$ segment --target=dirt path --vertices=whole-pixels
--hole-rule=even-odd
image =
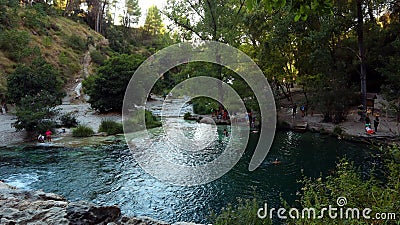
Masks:
[[[68,84],[66,88],[67,94],[62,100],[62,104],[64,105],[85,103],[88,98],[82,91],[82,81],[88,77],[89,77],[91,69],[91,65],[92,61],[91,57],[90,52],[96,50],[96,46],[101,45],[107,45],[108,43],[107,39],[102,39],[94,44],[89,46],[88,49],[83,56],[82,61],[82,68],[79,74],[79,76],[74,79]]]
[[[8,114],[0,114],[0,147],[16,144],[21,143],[25,141],[26,133],[27,132],[21,131],[17,132],[13,126],[12,128],[12,122],[13,124],[16,120],[14,115]]]

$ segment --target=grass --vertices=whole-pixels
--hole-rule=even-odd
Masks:
[[[75,137],[89,137],[93,135],[94,133],[94,132],[90,127],[82,125],[79,125],[79,126],[73,129],[72,132],[72,136]]]
[[[258,218],[257,213],[260,207],[263,207],[263,205],[259,204],[256,199],[249,200],[249,199],[244,200],[242,199],[238,199],[238,204],[233,207],[230,203],[227,207],[223,208],[221,213],[219,214],[212,213],[211,219],[215,225],[245,225],[249,224],[254,225],[269,225],[273,223],[268,216],[262,219]]]
[[[109,135],[113,135],[121,133],[123,133],[123,128],[122,124],[111,120],[105,119],[107,120],[102,120],[102,121],[99,128],[99,132],[105,132]]]

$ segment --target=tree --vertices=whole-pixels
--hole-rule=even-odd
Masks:
[[[366,65],[364,39],[364,27],[363,4],[363,0],[356,0],[357,22],[357,35],[358,41],[359,55],[358,55],[360,62],[360,69],[361,91],[361,100],[363,107],[363,109],[361,115],[362,120],[366,119],[365,118],[366,111],[367,107],[366,102],[367,104],[367,98],[366,75],[367,71],[366,70]]]
[[[371,3],[364,0],[355,0],[355,9],[351,10],[356,12],[356,18],[357,22],[356,29],[358,48],[358,54],[355,55],[359,58],[360,68],[361,97],[361,101],[363,106],[361,117],[364,120],[366,111],[366,101],[367,85],[366,76],[367,72],[366,65],[366,60],[365,56],[366,52],[364,44],[364,18],[365,8],[368,8],[368,12],[370,16],[371,21],[375,20],[373,14],[371,7],[370,8]],[[297,0],[292,2],[291,3],[291,10],[296,13],[294,20],[298,21],[299,19],[306,20],[311,16],[316,15],[331,15],[336,8],[341,8],[336,6],[347,2],[337,2],[335,6],[331,0]],[[265,7],[271,11],[274,8],[282,8],[287,5],[286,0],[250,0],[248,3],[248,7],[251,9],[257,5],[261,2]]]
[[[154,36],[162,33],[166,31],[162,30],[164,29],[164,26],[162,22],[161,14],[158,8],[154,5],[153,4],[147,11],[147,13],[144,25],[143,27],[145,31],[147,31],[150,35]]]
[[[237,28],[242,20],[245,9],[245,0],[207,0],[203,1],[189,0],[169,0],[166,8],[163,13],[179,27],[186,38],[191,40],[195,36],[202,40],[206,40],[217,41],[229,44],[233,46],[239,46],[243,36],[241,30]],[[215,65],[210,75],[220,80],[224,80],[224,76],[220,65]],[[219,87],[219,95],[221,100],[223,101],[224,95],[221,83],[218,83]],[[216,57],[216,61],[219,62],[219,57],[217,53]]]
[[[15,103],[18,105],[21,100],[22,99],[27,96],[35,96],[44,91],[55,97],[58,101],[64,96],[64,92],[62,90],[62,82],[56,69],[50,64],[41,58],[37,58],[29,65],[19,64],[13,73],[9,75],[7,80],[8,88],[8,98],[10,103]]]
[[[105,10],[105,9],[108,4],[107,0],[101,1],[103,0],[86,0],[87,6],[88,4],[87,22],[90,27],[101,34],[103,31],[102,26],[104,18]]]
[[[397,54],[390,55],[385,57],[386,61],[383,66],[384,67],[377,69],[382,73],[386,79],[385,83],[382,91],[386,99],[390,104],[390,108],[394,109],[397,113],[397,121],[400,121],[400,75],[399,77],[400,71],[400,37],[396,37],[398,38],[390,44]]]
[[[17,109],[16,115],[18,120],[12,125],[18,130],[24,129],[29,132],[34,131],[44,132],[47,129],[54,127],[55,122],[51,119],[56,115],[55,106],[60,103],[61,98],[64,94],[61,89],[62,83],[57,72],[53,66],[41,58],[36,58],[31,65],[18,65],[14,72],[8,76],[8,94],[9,102],[16,103]]]
[[[97,74],[90,77],[83,82],[84,92],[90,96],[89,102],[93,108],[99,110],[100,112],[113,111],[118,111],[122,109],[123,102],[125,91],[130,80],[135,71],[144,60],[144,58],[140,55],[131,55],[121,54],[123,55],[118,55],[111,58],[106,61],[104,66],[100,67]]]
[[[139,20],[140,15],[141,17],[141,11],[138,2],[138,0],[125,0],[125,14],[123,18],[123,25],[126,27],[131,27],[131,24],[136,24]]]
[[[58,104],[59,100],[47,91],[43,90],[35,95],[27,95],[21,99],[17,105],[17,112],[16,110],[17,121],[12,124],[18,131],[24,129],[29,132],[36,131],[40,133],[44,133],[48,129],[54,128],[55,124],[53,118],[58,112],[53,108]]]

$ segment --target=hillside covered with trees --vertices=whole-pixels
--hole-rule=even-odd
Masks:
[[[145,25],[139,28],[133,28],[132,25],[137,23],[140,12],[136,1],[127,2],[127,9],[120,19],[121,25],[115,25],[111,21],[111,13],[106,14],[109,20],[101,21],[101,30],[89,21],[93,20],[91,11],[85,12],[80,9],[70,9],[71,2],[56,1],[51,4],[39,1],[28,2],[8,1],[1,1],[0,30],[0,95],[1,103],[16,104],[16,113],[18,120],[13,126],[19,130],[24,129],[28,131],[42,131],[55,126],[54,120],[58,114],[53,108],[61,103],[61,99],[67,95],[67,91],[73,87],[78,80],[89,79],[85,84],[85,89],[88,94],[92,95],[89,101],[95,109],[117,111],[120,107],[101,106],[96,97],[98,90],[90,91],[90,87],[98,87],[88,84],[101,78],[102,71],[112,71],[114,66],[119,67],[123,70],[130,69],[121,67],[119,58],[127,54],[135,55],[141,59],[136,67],[146,58],[158,50],[173,42],[163,26],[159,10],[155,7],[150,8]],[[120,85],[120,98],[124,93],[126,84],[132,74],[130,73],[123,79],[118,73],[116,82]],[[90,55],[91,63],[88,68],[84,68],[85,61],[88,54]],[[111,87],[116,88],[115,83],[111,82]],[[114,95],[116,90],[110,90]],[[122,98],[116,101],[122,103]],[[110,97],[110,93],[104,93]],[[118,62],[116,66],[113,62]]]

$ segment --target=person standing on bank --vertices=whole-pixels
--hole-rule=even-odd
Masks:
[[[371,128],[371,123],[370,125],[371,122],[369,116],[367,115],[365,119],[365,126]]]
[[[292,109],[292,118],[294,119],[296,115],[297,111],[296,113],[297,109],[297,105],[295,104],[293,104]]]
[[[46,136],[46,140],[49,142],[53,141],[52,140],[52,136],[51,138],[52,134],[52,133],[50,129],[49,129],[45,132]]]
[[[374,122],[374,126],[375,132],[377,132],[379,124],[379,117],[377,114],[376,116],[373,122]]]

